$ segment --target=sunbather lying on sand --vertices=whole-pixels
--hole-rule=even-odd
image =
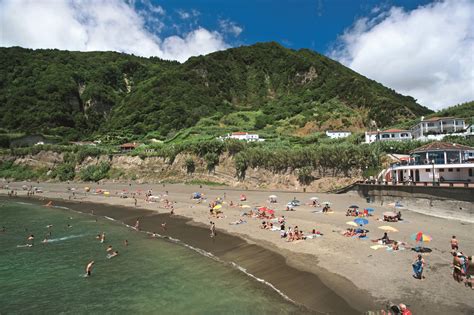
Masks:
[[[247,222],[241,219],[238,220],[233,222],[228,223],[231,225],[237,225],[242,224]]]

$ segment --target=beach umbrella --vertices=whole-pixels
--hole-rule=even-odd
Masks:
[[[241,208],[252,208],[248,205],[242,205]]]
[[[354,222],[358,224],[359,225],[365,225],[369,223],[370,222],[366,219],[362,218],[358,218],[354,219]]]
[[[278,197],[275,195],[270,195],[269,197],[270,199],[274,199]]]
[[[273,214],[276,212],[274,210],[268,209],[265,211],[269,214]]]
[[[332,203],[330,202],[326,201],[322,203],[325,205],[329,205]]]
[[[106,191],[103,193],[105,196],[109,196],[110,194],[110,192]]]
[[[390,226],[381,226],[377,228],[385,231],[394,232],[398,232],[398,230],[397,229]]]
[[[310,200],[315,201],[315,200],[319,200],[319,198],[317,197],[311,197]]]
[[[348,225],[355,226],[356,226],[357,228],[358,224],[352,221],[349,221],[345,223]]]
[[[223,206],[219,204],[219,205],[214,206],[213,209],[216,210],[223,208],[221,207]]]
[[[360,206],[354,205],[352,205],[348,208],[358,209],[359,207]]]
[[[394,212],[388,211],[390,212],[384,212],[383,214],[384,216],[393,217],[398,215]]]
[[[412,234],[410,238],[418,242],[430,242],[432,239],[432,237],[423,233],[424,232],[420,232]]]

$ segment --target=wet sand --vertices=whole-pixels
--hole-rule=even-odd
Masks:
[[[293,212],[282,211],[287,201],[296,197],[304,202],[308,202],[313,193],[278,192],[280,203],[271,206],[275,207],[277,216],[285,215],[290,226],[298,225],[306,233],[314,227],[325,234],[322,238],[292,243],[280,239],[279,233],[260,229],[261,220],[248,218],[246,224],[235,226],[228,223],[239,219],[243,209],[224,205],[223,210],[227,218],[219,219],[209,218],[207,203],[197,204],[190,199],[190,193],[198,190],[205,193],[209,202],[226,193],[226,201],[237,201],[241,191],[222,188],[212,189],[180,185],[135,185],[107,184],[93,187],[111,191],[111,197],[83,193],[84,184],[70,184],[78,189],[75,202],[95,202],[120,205],[112,208],[87,204],[80,207],[94,207],[94,213],[119,219],[133,225],[137,217],[142,217],[141,224],[143,228],[161,233],[159,227],[164,220],[168,224],[168,235],[209,252],[228,262],[232,261],[245,268],[249,272],[273,284],[293,300],[313,310],[338,314],[362,313],[363,311],[381,309],[387,301],[408,304],[415,314],[471,314],[474,307],[473,291],[453,281],[450,269],[449,240],[452,234],[456,234],[461,243],[461,250],[468,255],[474,254],[473,224],[466,221],[444,219],[404,210],[405,223],[376,222],[375,218],[369,218],[370,239],[381,237],[384,232],[376,228],[382,225],[390,225],[399,229],[399,233],[389,233],[392,238],[408,242],[411,234],[420,230],[434,237],[428,246],[434,251],[424,256],[427,263],[425,281],[414,280],[411,276],[411,264],[416,254],[408,249],[394,253],[384,249],[372,250],[370,240],[360,240],[343,237],[339,233],[349,227],[344,223],[353,219],[344,215],[346,206],[355,203],[362,207],[371,206],[376,209],[376,216],[391,209],[386,206],[369,204],[355,195],[334,195],[316,194],[322,201],[332,201],[335,213],[327,215],[312,212],[319,209],[303,205]],[[115,193],[125,189],[151,189],[157,195],[169,190],[168,200],[177,201],[174,212],[192,220],[168,216],[169,209],[164,209],[160,203],[145,203],[143,196],[138,197],[138,207],[133,207],[133,198],[123,199],[116,197]],[[41,184],[45,191],[41,198],[70,198],[65,184]],[[266,200],[270,193],[265,191],[245,191],[250,206],[269,205]],[[214,242],[209,238],[208,220],[215,221],[219,234]],[[19,190],[23,183],[9,185]]]

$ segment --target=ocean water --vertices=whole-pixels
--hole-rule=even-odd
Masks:
[[[204,256],[184,246],[160,239],[152,239],[143,233],[136,232],[117,222],[95,217],[61,208],[50,208],[2,199],[0,209],[0,226],[6,226],[6,232],[0,232],[0,314],[112,313],[163,314],[302,314],[305,310],[289,302],[272,289],[232,267]],[[90,260],[96,261],[91,278],[84,278],[85,266]],[[112,259],[106,259],[106,249],[109,244],[119,251],[119,256]],[[28,234],[35,234],[35,243],[33,247],[17,247],[25,244]],[[48,231],[48,224],[52,224],[50,240],[46,245],[41,243]],[[102,244],[94,238],[101,232],[106,232],[106,242]],[[126,238],[130,246],[123,245]]]

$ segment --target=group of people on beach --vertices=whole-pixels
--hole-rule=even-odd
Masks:
[[[454,234],[450,241],[451,249],[451,253],[453,257],[452,265],[453,269],[453,278],[456,282],[465,284],[465,286],[469,287],[474,290],[474,266],[472,262],[472,256],[466,256],[463,252],[459,250],[459,242]]]

